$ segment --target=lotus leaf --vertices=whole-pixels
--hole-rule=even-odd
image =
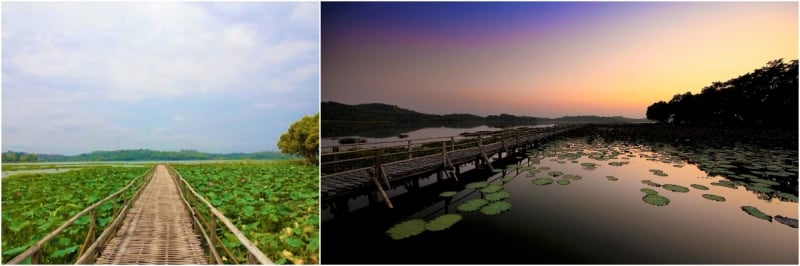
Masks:
[[[492,184],[480,190],[483,193],[492,193],[497,192],[503,189],[503,186],[501,185],[496,184]]]
[[[569,185],[570,183],[569,179],[559,179],[557,182],[558,184],[563,185]]]
[[[643,188],[639,190],[641,191],[648,195],[654,194],[658,194],[658,192],[652,189],[648,188]]]
[[[745,187],[749,190],[761,193],[771,193],[776,191],[770,188],[759,186],[749,185]]]
[[[770,222],[772,222],[772,217],[762,212],[755,207],[751,206],[742,206],[741,209],[750,215],[757,218],[766,220]]]
[[[689,189],[685,187],[679,185],[671,184],[665,184],[661,187],[663,188],[674,192],[685,193],[689,191]]]
[[[777,195],[783,199],[785,199],[788,201],[794,202],[798,202],[798,197],[795,195],[787,193],[781,192],[777,193]]]
[[[724,197],[716,195],[710,194],[704,194],[701,196],[707,199],[716,201],[721,202],[727,201],[726,200]]]
[[[508,182],[514,179],[514,176],[504,176],[502,179],[503,182]]]
[[[583,177],[579,175],[575,175],[569,174],[570,175],[566,175],[562,176],[562,178],[572,180],[581,180],[582,178]]]
[[[480,209],[481,212],[486,215],[495,215],[510,210],[512,206],[509,202],[505,201],[499,201],[488,204]]]
[[[661,196],[657,194],[647,194],[641,199],[645,202],[652,205],[659,206],[665,206],[669,204],[670,200],[667,198],[663,196]]]
[[[455,196],[458,192],[452,191],[445,191],[447,192],[443,192],[439,194],[439,196],[444,197],[451,197]]]
[[[441,231],[449,228],[456,223],[460,221],[463,217],[459,214],[444,214],[432,220],[427,223],[426,228],[429,231]]]
[[[727,187],[732,189],[736,189],[739,187],[736,185],[737,184],[727,180],[721,180],[718,182],[712,182],[711,185]]]
[[[426,227],[426,222],[421,219],[414,219],[412,220],[405,221],[391,227],[391,228],[387,230],[387,233],[392,239],[397,240],[404,239],[413,236],[417,235],[425,231]]]
[[[500,168],[496,169],[493,169],[492,172],[495,173],[499,173],[504,171],[504,169],[499,169]]]
[[[563,172],[557,171],[550,171],[549,170],[548,175],[555,177],[557,177],[563,175]]]
[[[479,181],[481,182],[473,182],[466,185],[465,188],[472,189],[479,189],[488,186],[488,183],[484,181]]]
[[[709,188],[705,186],[697,184],[693,184],[690,186],[696,189],[703,190],[708,190]]]
[[[539,185],[548,185],[552,183],[553,183],[553,179],[544,177],[546,178],[538,178],[534,180],[533,181],[534,184]]]
[[[618,179],[617,177],[613,176],[606,176],[606,178],[610,181],[617,181]]]
[[[780,185],[780,183],[774,181],[757,178],[752,178],[751,181],[757,182],[757,183],[769,185],[774,186]]]
[[[642,183],[650,186],[657,187],[661,187],[661,184],[656,183],[649,180],[642,180]]]
[[[549,167],[541,167],[539,168],[538,169],[538,170],[545,171],[552,169]]]
[[[485,199],[489,201],[496,201],[508,198],[510,197],[510,193],[506,191],[498,191],[500,192],[491,193],[484,196],[484,200]]]
[[[466,212],[470,212],[475,211],[479,209],[484,205],[485,205],[490,201],[484,200],[486,199],[476,198],[478,199],[473,199],[459,205],[457,209],[460,211]]]

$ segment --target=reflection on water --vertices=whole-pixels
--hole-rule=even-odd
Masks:
[[[436,138],[458,136],[462,133],[467,132],[490,131],[496,131],[503,130],[503,128],[493,127],[485,125],[460,128],[462,127],[429,127],[418,129],[411,131],[398,131],[396,134],[383,137],[369,137],[369,134],[354,135],[350,135],[346,137],[360,137],[368,141],[362,145],[358,145],[361,147],[371,147],[370,143],[386,142],[403,141],[419,139]],[[337,146],[342,145],[337,141],[345,137],[323,137],[321,145],[323,147]],[[549,127],[553,127],[552,123],[545,125],[540,125],[526,126],[532,128]],[[400,137],[401,134],[406,136]]]
[[[533,159],[523,158],[520,168],[494,174],[481,170],[482,177],[463,176],[461,183],[445,182],[429,186],[432,190],[424,196],[399,199],[395,204],[400,210],[389,210],[382,206],[365,208],[345,217],[330,219],[323,223],[323,256],[328,263],[455,263],[459,264],[538,263],[635,263],[640,264],[663,263],[693,263],[798,264],[798,229],[774,221],[770,222],[752,217],[741,210],[741,206],[753,206],[770,215],[798,219],[798,202],[778,197],[765,197],[765,193],[752,190],[756,178],[779,183],[762,182],[759,186],[774,190],[767,195],[789,192],[796,197],[797,165],[772,166],[772,172],[795,174],[788,177],[767,175],[730,180],[741,183],[735,188],[713,185],[731,175],[745,175],[734,170],[747,169],[745,165],[738,165],[727,175],[710,174],[662,147],[656,149],[647,145],[574,139],[555,143],[530,154]],[[468,200],[485,196],[474,190],[464,188],[464,183],[488,179],[493,184],[501,184],[512,196],[507,200],[514,207],[509,211],[493,217],[478,212],[460,212],[457,207]],[[463,219],[446,231],[428,232],[402,240],[391,240],[385,233],[392,225],[404,220],[420,218],[428,220],[447,212],[463,214]],[[583,177],[566,185],[553,184],[542,186],[532,184],[535,178],[549,177],[550,170]],[[651,188],[670,200],[669,205],[658,207],[643,202],[641,188]],[[690,188],[685,194],[643,184],[644,179],[660,184],[674,184]],[[459,191],[452,202],[430,196],[447,190]],[[727,198],[723,203],[702,198],[702,194],[714,194]],[[402,207],[416,203],[423,208],[410,211]],[[596,163],[599,167],[589,170],[580,163]],[[709,190],[694,189],[691,184],[705,185]],[[655,175],[650,169],[662,170],[667,176]],[[611,166],[609,162],[628,162],[619,166]],[[509,182],[502,182],[503,176],[514,176]],[[754,175],[764,170],[751,167]],[[786,180],[795,180],[793,189]],[[614,176],[618,181],[610,181],[606,176]],[[536,173],[535,169],[550,168]],[[720,162],[705,162],[720,166]]]

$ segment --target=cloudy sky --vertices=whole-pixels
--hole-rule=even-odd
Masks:
[[[484,115],[504,113],[545,117],[587,114],[643,118],[649,105],[660,100],[670,100],[673,95],[689,91],[697,93],[715,81],[726,81],[765,65],[768,61],[783,58],[787,61],[798,57],[798,2],[461,2],[345,3],[323,2],[321,16],[322,100],[352,104],[378,102],[387,103],[426,113],[470,113]]]
[[[100,150],[133,149],[143,148],[161,150],[193,149],[208,152],[245,152],[277,150],[276,141],[294,120],[319,112],[319,4],[295,2],[273,3],[242,2],[238,3],[143,3],[54,3],[13,2],[2,5],[2,149],[38,153],[77,154]]]

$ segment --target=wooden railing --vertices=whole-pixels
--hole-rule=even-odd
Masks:
[[[217,233],[218,229],[226,230],[232,233],[246,250],[247,254],[246,264],[273,264],[250,240],[245,237],[243,233],[226,217],[203,197],[196,192],[191,186],[172,166],[168,166],[169,172],[178,186],[184,204],[191,214],[193,218],[193,228],[202,235],[210,253],[209,258],[209,264],[223,264],[227,263],[240,264],[239,260],[227,246],[222,242]],[[218,222],[221,222],[223,226],[220,226]]]
[[[155,166],[153,166],[149,171],[142,175],[133,178],[125,187],[88,207],[75,215],[60,226],[26,250],[10,260],[7,264],[14,264],[29,263],[25,260],[30,259],[30,264],[39,264],[43,252],[42,247],[72,225],[80,218],[88,214],[90,218],[89,223],[90,227],[86,237],[79,250],[77,264],[82,264],[93,263],[97,255],[97,248],[102,247],[105,243],[116,231],[127,214],[130,207],[152,176]],[[109,201],[112,201],[112,215],[113,219],[110,225],[106,227],[99,237],[96,237],[97,223],[97,209]],[[121,197],[123,203],[118,208],[117,203]]]
[[[322,151],[329,151],[321,153],[321,169],[322,175],[332,174],[350,170],[374,166],[379,162],[383,164],[400,161],[441,153],[447,153],[477,147],[483,148],[487,145],[501,143],[502,147],[507,147],[518,143],[531,137],[547,133],[557,133],[573,129],[579,126],[553,126],[555,127],[525,129],[521,130],[516,129],[476,134],[469,137],[457,136],[373,143],[379,146],[361,149],[356,144],[340,145],[328,147],[323,147]],[[351,150],[340,151],[344,148]],[[359,144],[363,147],[366,144]],[[395,144],[401,142],[405,144]]]

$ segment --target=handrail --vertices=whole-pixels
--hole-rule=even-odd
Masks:
[[[41,256],[42,246],[50,241],[80,218],[90,212],[91,217],[90,231],[87,237],[87,241],[83,246],[95,244],[95,240],[94,237],[89,237],[94,233],[96,220],[95,214],[94,210],[112,199],[114,199],[132,187],[135,182],[146,175],[148,179],[139,186],[139,190],[148,182],[154,171],[155,167],[154,165],[148,172],[134,178],[124,187],[118,191],[95,203],[76,214],[59,227],[37,242],[29,248],[12,259],[6,264],[19,264],[28,258],[31,258],[31,264],[39,264],[38,258]],[[123,216],[127,210],[127,206],[133,201],[134,196],[121,207],[119,214],[113,213],[117,211],[112,208],[112,216],[117,215],[114,219],[112,225],[118,221],[120,216]],[[80,257],[85,254],[79,254]],[[114,201],[114,205],[116,205],[116,201]],[[106,233],[104,232],[101,237]]]
[[[187,181],[170,165],[168,165],[168,169],[171,174],[174,174],[173,178],[179,179],[181,183],[179,188],[188,190],[194,198],[194,199],[199,200],[208,208],[211,213],[211,219],[208,230],[211,236],[205,240],[219,243],[230,258],[232,260],[236,263],[236,258],[231,257],[230,253],[216,234],[216,220],[221,221],[225,226],[239,241],[248,251],[248,255],[247,264],[275,264],[264,255],[236,226],[232,224],[228,218],[218,210],[203,197],[197,193]],[[212,252],[216,253],[216,247],[215,243],[209,243],[209,248],[215,250]],[[201,219],[200,222],[206,222],[195,211],[193,217]],[[214,258],[213,258],[218,264],[223,262]]]

